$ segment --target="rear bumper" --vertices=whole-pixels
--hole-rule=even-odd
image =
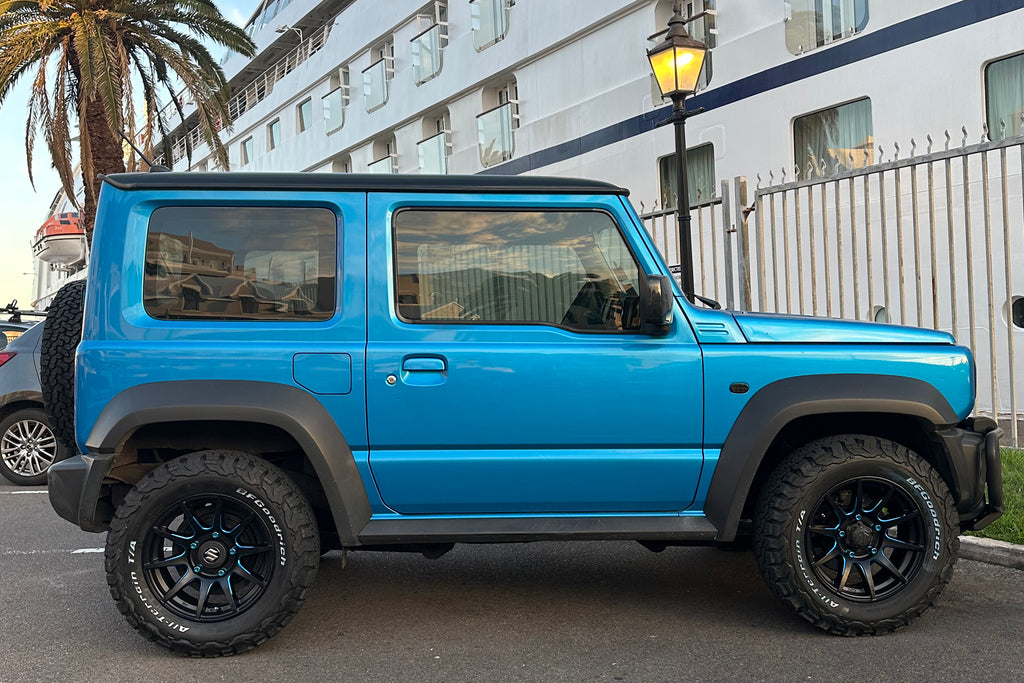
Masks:
[[[955,427],[939,433],[947,449],[957,484],[958,502],[961,530],[978,530],[988,526],[1003,514],[1003,489],[999,440],[1003,433],[994,420],[987,418],[968,418]]]
[[[106,531],[113,512],[109,503],[101,501],[102,483],[113,462],[113,455],[93,455],[88,454],[76,456],[54,464],[50,467],[48,475],[48,487],[50,503],[59,516],[76,524],[85,531],[96,532]]]

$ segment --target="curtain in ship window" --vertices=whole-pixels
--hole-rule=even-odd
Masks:
[[[799,171],[799,177],[826,176],[854,168],[864,167],[873,163],[873,137],[870,99],[865,99],[817,112],[798,118],[794,121],[794,162]]]
[[[687,187],[690,206],[706,201],[715,196],[715,185],[714,148],[710,142],[687,150]],[[662,209],[677,207],[677,189],[678,185],[676,157],[675,154],[659,159],[660,195]]]
[[[1024,54],[991,63],[986,69],[986,99],[987,121],[990,139],[999,140],[1001,133],[1000,121],[1006,122],[1005,136],[1011,137],[1022,133],[1021,115],[1024,111]]]
[[[786,44],[791,53],[800,54],[860,32],[865,28],[868,20],[868,0],[785,0],[786,12]]]

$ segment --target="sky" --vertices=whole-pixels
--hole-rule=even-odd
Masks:
[[[36,141],[33,167],[34,189],[28,178],[25,149],[25,128],[30,80],[30,76],[22,79],[0,105],[0,159],[3,165],[2,182],[0,186],[0,295],[0,308],[14,299],[18,299],[20,307],[28,308],[32,300],[33,262],[30,240],[43,222],[50,204],[60,187],[60,182],[50,163],[48,151],[41,137]],[[251,15],[259,0],[223,0],[216,3],[226,17],[241,25]],[[218,48],[212,53],[218,59],[224,52]]]

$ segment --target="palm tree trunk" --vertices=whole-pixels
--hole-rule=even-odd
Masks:
[[[85,101],[81,117],[85,121],[88,138],[88,147],[91,153],[92,178],[84,178],[85,199],[80,224],[84,229],[87,243],[91,246],[100,183],[95,176],[101,174],[123,173],[126,169],[124,161],[124,151],[119,136],[110,129],[101,103],[97,101]],[[83,169],[90,165],[83,160]]]

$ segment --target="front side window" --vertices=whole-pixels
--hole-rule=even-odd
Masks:
[[[312,321],[329,319],[335,310],[336,252],[338,222],[333,211],[318,208],[236,207],[162,207],[152,213],[147,237],[143,296],[146,313],[159,320]]]
[[[864,99],[812,113],[794,120],[794,162],[801,178],[826,176],[856,168],[872,165],[874,150],[871,105],[870,99]]]
[[[505,324],[547,324],[584,332],[620,332],[640,329],[639,300],[639,270],[612,217],[600,211],[507,211],[410,209],[397,212],[394,219],[396,308],[401,319],[414,323]]]
[[[1015,56],[992,62],[985,69],[986,116],[990,139],[997,140],[1004,134],[1002,124],[1005,124],[1005,137],[1011,137],[1023,133],[1021,117],[1024,113],[1024,53]]]
[[[864,30],[868,20],[868,0],[784,0],[785,7],[786,45],[791,53],[798,55],[853,35]]]
[[[696,205],[715,197],[715,160],[714,147],[710,142],[687,150],[686,158],[687,174],[687,190],[690,206]],[[659,159],[659,175],[661,206],[665,209],[677,207],[678,177],[676,155],[673,154]]]

